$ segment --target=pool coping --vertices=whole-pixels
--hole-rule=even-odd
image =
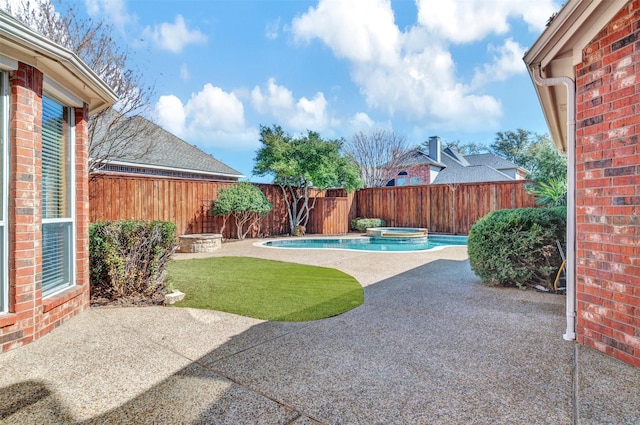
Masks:
[[[450,247],[466,246],[467,245],[446,245],[438,246],[428,249],[393,251],[372,250],[344,248],[324,247],[282,247],[265,245],[268,243],[282,241],[290,241],[295,238],[297,240],[330,239],[360,239],[369,238],[371,237],[364,234],[360,234],[356,235],[325,235],[298,237],[283,237],[257,241],[253,243],[253,246],[264,248],[273,249],[290,250],[294,249],[307,250],[329,250],[344,251],[373,253],[390,254],[390,253],[397,254],[417,253],[438,251]],[[450,237],[454,238],[459,237],[467,237],[463,235],[433,235],[431,234],[427,237]]]

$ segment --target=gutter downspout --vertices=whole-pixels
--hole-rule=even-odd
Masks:
[[[576,340],[576,334],[576,236],[576,171],[575,142],[576,115],[575,96],[576,89],[574,80],[566,76],[547,78],[542,78],[539,65],[531,68],[534,81],[538,86],[556,86],[564,83],[567,89],[567,209],[567,261],[565,270],[566,274],[566,316],[567,326],[563,338],[567,340]]]

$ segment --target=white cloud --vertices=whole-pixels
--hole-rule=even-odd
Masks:
[[[329,123],[326,111],[328,103],[322,93],[318,92],[312,99],[308,99],[305,97],[300,98],[296,105],[296,112],[289,120],[289,125],[293,128],[298,130],[307,129],[317,131],[326,128]]]
[[[234,93],[227,93],[220,88],[206,83],[202,91],[193,95],[185,107],[185,111],[191,122],[191,126],[200,130],[219,129],[228,132],[236,132],[242,130],[245,124],[244,117],[244,108],[242,102],[236,97]]]
[[[191,77],[187,66],[186,64],[182,64],[180,68],[180,77],[182,81],[188,81],[190,78]]]
[[[266,91],[259,86],[255,86],[251,93],[251,101],[255,110],[261,114],[271,115],[284,123],[282,124],[296,131],[310,130],[317,131],[329,128],[332,124],[327,112],[328,103],[322,92],[318,92],[310,99],[306,97],[302,97],[296,101],[291,91],[286,87],[276,84],[275,79],[271,78],[268,81]]]
[[[181,52],[186,45],[190,44],[205,43],[208,38],[198,30],[191,30],[187,28],[185,21],[182,15],[177,15],[176,20],[174,24],[168,23],[163,23],[159,25],[155,25],[153,29],[146,27],[143,32],[143,36],[149,38],[161,49],[177,53]]]
[[[128,12],[125,4],[123,0],[85,0],[85,6],[87,10],[87,14],[91,17],[95,17],[101,14],[105,14],[111,23],[122,32],[126,26],[136,21],[136,17]]]
[[[373,128],[375,123],[374,122],[367,113],[362,112],[358,112],[350,119],[349,123],[351,127],[360,130],[366,129]]]
[[[316,8],[310,7],[307,13],[295,18],[292,23],[292,30],[297,41],[310,41],[317,37],[333,50],[336,56],[360,63],[369,63],[373,62],[388,65],[394,64],[398,56],[400,32],[394,22],[393,11],[389,0],[371,0],[366,2],[358,0],[321,0]]]
[[[180,99],[173,95],[164,95],[166,96],[161,96],[155,106],[156,120],[158,124],[168,131],[180,137],[185,136],[186,131],[185,124],[186,120],[184,107]]]
[[[221,147],[240,150],[255,149],[259,143],[258,130],[245,127],[244,107],[242,103],[233,92],[229,93],[210,84],[206,84],[200,92],[193,94],[186,104],[174,95],[161,96],[155,106],[156,122],[164,128],[191,143],[196,143],[205,147]]]
[[[513,75],[525,72],[526,68],[522,59],[525,53],[525,49],[512,39],[508,37],[502,46],[496,47],[492,45],[487,46],[489,51],[494,52],[493,61],[491,64],[484,64],[482,69],[477,69],[472,81],[471,86],[476,87],[481,86],[489,82],[496,81],[504,81]]]
[[[278,18],[272,21],[267,22],[265,26],[265,37],[270,40],[274,40],[278,38],[279,34],[280,26],[280,19],[278,16]]]
[[[476,93],[477,88],[456,79],[456,64],[447,46],[447,42],[424,27],[416,26],[403,33],[396,27],[389,0],[376,0],[366,3],[356,0],[320,0],[319,5],[293,21],[292,29],[296,38],[304,40],[320,39],[333,51],[335,56],[348,59],[352,65],[351,78],[359,87],[369,106],[386,112],[391,115],[400,115],[415,122],[429,121],[441,129],[452,129],[472,131],[496,127],[502,114],[501,102],[493,97]]]
[[[251,93],[252,104],[257,111],[262,114],[270,113],[276,116],[285,114],[293,108],[294,100],[292,92],[288,89],[286,87],[277,85],[274,78],[270,78],[268,81],[266,93],[263,93],[261,88],[259,86],[255,86]]]
[[[458,0],[416,0],[418,8],[418,22],[433,32],[438,34],[446,40],[456,43],[465,43],[481,40],[490,34],[505,34],[509,29],[509,18],[521,18],[527,23],[532,31],[539,32],[543,30],[547,20],[553,13],[559,9],[559,5],[553,0],[466,0],[462,2]]]
[[[85,0],[85,6],[87,10],[88,15],[91,16],[95,16],[100,13],[100,7],[98,1],[99,0]]]

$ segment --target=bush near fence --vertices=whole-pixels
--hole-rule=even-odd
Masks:
[[[97,222],[90,225],[90,278],[92,303],[105,304],[113,302],[122,302],[138,304],[158,304],[163,302],[166,291],[166,265],[176,245],[175,226],[172,222],[119,220],[117,221]]]
[[[349,222],[357,217],[378,217],[385,220],[388,226],[425,227],[432,233],[461,234],[466,235],[473,224],[484,215],[495,210],[535,206],[534,198],[524,188],[525,181],[469,184],[416,186],[363,189],[349,195],[342,189],[330,190],[320,195],[307,227],[307,233],[326,234],[340,234],[349,232]],[[138,175],[99,174],[91,176],[90,185],[90,222],[125,219],[170,221],[175,224],[177,234],[219,233],[222,226],[222,217],[211,217],[208,212],[210,201],[216,199],[218,190],[236,183],[225,181],[195,180]],[[256,227],[247,237],[264,237],[288,234],[289,228],[285,204],[282,191],[278,185],[257,184],[274,208],[262,221],[259,235]],[[235,226],[226,226],[224,238],[233,238],[236,234]]]

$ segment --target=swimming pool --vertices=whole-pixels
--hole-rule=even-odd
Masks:
[[[282,239],[264,242],[258,244],[263,247],[280,248],[315,249],[336,249],[369,251],[388,252],[400,252],[423,251],[446,246],[456,246],[467,245],[467,236],[437,235],[429,235],[430,236],[418,240],[414,239],[373,238],[367,237],[345,238],[300,238]]]

